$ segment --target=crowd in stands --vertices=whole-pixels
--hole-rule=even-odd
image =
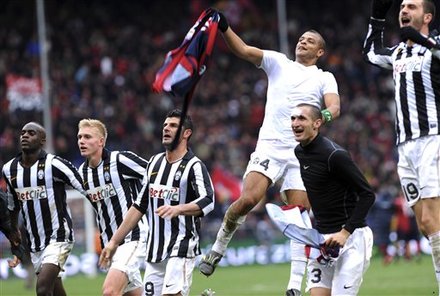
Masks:
[[[82,160],[76,144],[77,123],[82,118],[98,118],[107,125],[109,132],[107,147],[116,150],[131,150],[147,158],[153,154],[163,150],[160,140],[162,121],[166,112],[172,108],[181,106],[181,99],[165,94],[152,94],[151,85],[167,51],[178,46],[186,33],[203,9],[212,6],[222,10],[228,18],[232,27],[249,43],[265,49],[279,50],[276,1],[233,0],[227,1],[190,0],[142,1],[70,1],[45,1],[48,36],[51,89],[51,111],[55,152],[78,165]],[[362,58],[363,39],[366,33],[370,7],[369,1],[341,0],[337,1],[294,0],[286,2],[288,37],[291,52],[300,36],[306,29],[317,29],[327,41],[327,53],[319,66],[333,73],[338,81],[341,100],[341,117],[326,126],[322,132],[348,149],[379,195],[390,189],[396,197],[400,189],[396,172],[396,156],[393,111],[393,84],[391,74],[367,64]],[[249,155],[253,151],[264,113],[266,78],[264,72],[232,55],[228,50],[219,33],[209,68],[196,89],[190,110],[196,129],[191,141],[192,148],[211,170],[218,168],[240,179],[245,169]],[[0,25],[0,167],[19,151],[18,136],[23,123],[32,120],[42,122],[42,112],[17,110],[9,112],[5,76],[11,73],[30,77],[39,77],[39,51],[34,0],[2,1]],[[397,28],[397,7],[389,15],[389,26]],[[398,36],[392,29],[386,37],[387,43],[395,42]],[[218,218],[222,216],[220,202],[228,202],[228,196],[222,196],[217,209]],[[271,198],[277,198],[277,192],[273,190]]]

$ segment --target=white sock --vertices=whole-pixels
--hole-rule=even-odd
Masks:
[[[305,244],[300,244],[291,240],[290,242],[291,250],[291,270],[289,282],[286,290],[292,289],[296,289],[301,291],[302,282],[306,271],[307,259],[305,252]]]
[[[429,235],[428,239],[429,239],[432,251],[432,257],[435,273],[439,288],[439,293],[440,291],[440,232],[438,232],[433,234]]]
[[[217,234],[216,240],[212,246],[212,250],[222,255],[226,252],[227,247],[234,234],[239,227],[245,220],[247,216],[239,216],[236,220],[230,217],[229,212],[226,212],[224,219],[220,228]]]

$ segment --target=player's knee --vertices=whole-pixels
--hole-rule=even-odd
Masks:
[[[53,293],[53,287],[49,287],[49,285],[41,284],[37,284],[36,288],[36,292],[37,296],[41,296],[52,295]]]
[[[121,295],[120,291],[117,291],[114,286],[106,284],[104,284],[102,288],[102,295],[105,296]]]
[[[436,218],[431,215],[425,214],[423,214],[420,220],[419,230],[420,228],[420,230],[425,236],[430,234],[436,231],[438,231],[439,223]]]

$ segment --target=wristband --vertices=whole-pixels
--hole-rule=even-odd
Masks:
[[[325,109],[321,111],[322,117],[323,115],[324,123],[332,121],[332,113],[327,109]]]

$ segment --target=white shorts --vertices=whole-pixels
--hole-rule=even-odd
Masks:
[[[144,296],[159,296],[163,294],[176,294],[180,291],[183,296],[189,295],[190,289],[192,282],[192,276],[196,260],[196,258],[190,258],[172,257],[159,263],[153,263],[147,262],[146,265],[144,279],[144,289],[145,287]]]
[[[349,237],[344,247],[341,249],[340,254],[336,261],[330,266],[321,265],[316,259],[309,259],[307,267],[307,292],[312,288],[324,288],[331,289],[331,295],[336,295],[340,296],[347,295],[357,295],[363,279],[363,275],[369,266],[372,253],[373,241],[373,235],[370,227],[363,227],[355,230]],[[323,235],[327,237],[330,235]]]
[[[427,136],[405,142],[398,146],[399,159],[397,168],[403,192],[410,207],[414,206],[416,202],[422,198],[440,197],[440,135]]]
[[[62,277],[64,271],[64,267],[65,263],[73,248],[74,242],[54,242],[48,244],[44,250],[33,253],[31,251],[31,260],[34,267],[35,273],[37,274],[41,271],[43,264],[53,264],[60,267],[60,272],[58,277]]]
[[[146,248],[142,241],[131,241],[125,243],[118,247],[112,259],[111,268],[119,270],[123,272],[127,275],[128,281],[128,286],[124,289],[124,293],[138,288],[143,286],[141,274],[139,269],[140,267],[140,262],[139,258],[141,253],[145,254]],[[144,248],[142,251],[142,246]]]
[[[273,184],[282,179],[281,192],[288,190],[300,190],[305,191],[300,171],[299,162],[295,155],[294,148],[297,145],[286,145],[279,141],[260,140],[257,144],[256,150],[251,154],[250,159],[245,172],[244,177],[251,171],[255,171],[260,173],[271,179]],[[294,139],[292,138],[292,143],[296,143]]]

